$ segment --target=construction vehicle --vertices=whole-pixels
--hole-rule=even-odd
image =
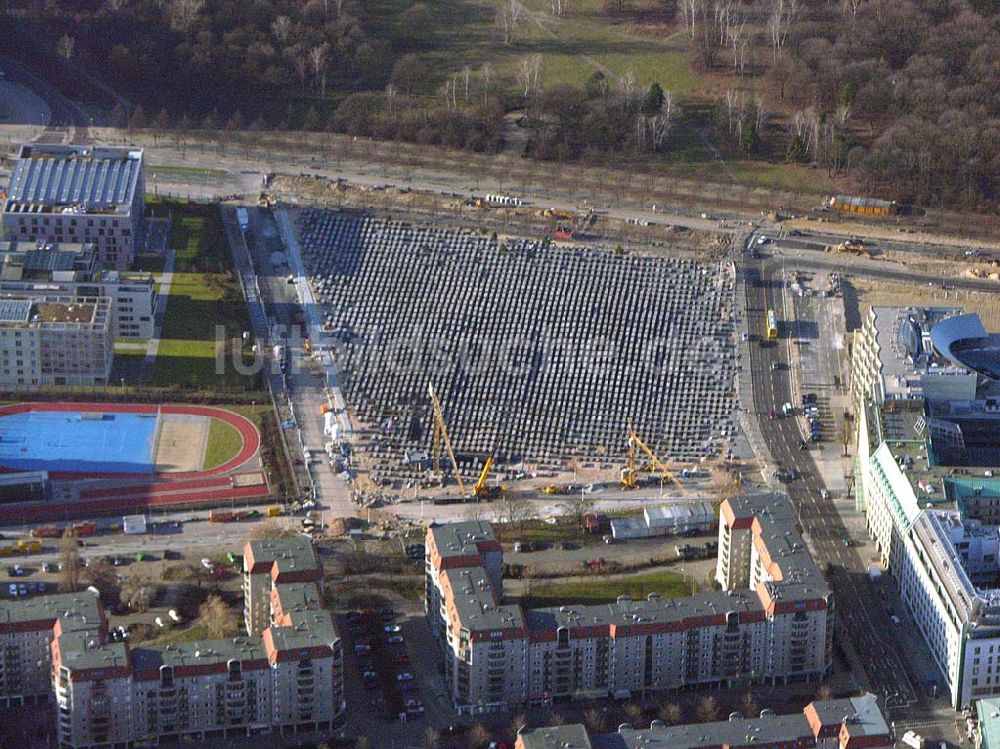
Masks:
[[[433,469],[440,477],[441,473],[440,462],[441,454],[441,447],[445,447],[459,491],[460,496],[464,497],[466,493],[464,484],[457,464],[439,400],[432,383],[428,382],[428,391],[431,401],[433,416],[433,425],[431,446]]]
[[[852,254],[871,258],[871,252],[867,249],[862,241],[857,239],[853,239],[842,242],[837,245],[826,248],[841,254]]]
[[[541,490],[548,495],[566,495],[572,492],[572,487],[564,485],[547,485]]]
[[[638,475],[640,471],[636,459],[638,449],[646,454],[648,467],[657,470],[661,475],[661,479],[666,478],[676,485],[682,493],[686,493],[685,487],[676,479],[663,462],[659,460],[648,446],[637,435],[630,421],[627,425],[628,431],[628,450],[625,467],[622,469],[620,482],[623,489],[633,489],[639,486]]]
[[[498,485],[491,486],[487,484],[488,475],[494,463],[494,459],[492,454],[486,461],[476,483],[473,487],[473,494],[477,499],[486,500],[498,498],[506,492],[506,487]]]

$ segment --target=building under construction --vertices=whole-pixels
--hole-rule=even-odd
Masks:
[[[620,465],[629,449],[629,423],[656,454],[667,460],[691,461],[726,454],[735,430],[734,271],[728,264],[640,256],[585,247],[571,247],[460,230],[418,226],[351,213],[309,209],[297,214],[297,227],[312,288],[324,311],[325,329],[333,335],[342,387],[385,479],[418,479],[429,468],[434,431],[429,385],[436,393],[459,467],[472,476],[490,455],[507,464],[564,465],[569,458]]]

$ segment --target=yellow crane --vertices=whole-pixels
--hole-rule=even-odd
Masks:
[[[487,485],[487,480],[491,469],[494,463],[494,458],[491,454],[487,459],[476,483],[473,487],[473,495],[478,499],[490,499],[498,497],[505,493],[506,487],[497,485],[491,486]]]
[[[431,447],[433,459],[433,465],[435,472],[440,473],[440,454],[442,443],[447,452],[461,497],[466,495],[465,487],[455,457],[439,400],[434,389],[433,384],[428,382],[428,393],[431,399],[433,415],[433,426]]]
[[[662,477],[668,479],[677,486],[682,493],[686,493],[685,487],[676,479],[663,462],[659,460],[646,443],[642,441],[636,433],[630,421],[627,425],[628,429],[628,451],[626,459],[626,464],[621,473],[621,486],[625,489],[635,489],[638,485],[638,476],[639,470],[636,463],[637,450],[642,450],[647,456],[649,465],[660,473]]]

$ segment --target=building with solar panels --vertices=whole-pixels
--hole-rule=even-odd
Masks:
[[[109,297],[112,303],[112,333],[117,338],[150,340],[155,334],[155,311],[158,294],[151,274],[125,273],[114,270],[103,270],[98,266],[96,249],[93,243],[73,243],[19,242],[14,240],[0,242],[0,297],[10,294],[17,296],[55,293],[80,297]]]
[[[76,242],[91,242],[96,246],[98,265],[107,269],[128,270],[143,241],[144,183],[142,149],[83,145],[43,145],[29,144],[22,146],[14,168],[3,209],[3,224],[10,238],[23,241]]]
[[[111,324],[111,300],[107,297],[81,297],[50,294],[27,297],[0,297],[0,390],[32,389],[53,385],[82,386],[108,385],[113,359],[114,337]]]

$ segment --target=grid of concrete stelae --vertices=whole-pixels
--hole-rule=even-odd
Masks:
[[[501,460],[559,464],[571,459],[620,459],[625,452],[628,420],[662,459],[693,461],[721,453],[734,433],[734,370],[733,273],[727,264],[637,256],[592,248],[555,246],[534,240],[494,238],[479,232],[419,226],[347,213],[310,209],[298,213],[298,229],[312,288],[324,310],[324,324],[339,346],[337,360],[346,397],[362,421],[372,426],[371,452],[388,464],[428,449],[433,425],[427,383],[434,382],[460,465],[471,470],[492,452]]]

